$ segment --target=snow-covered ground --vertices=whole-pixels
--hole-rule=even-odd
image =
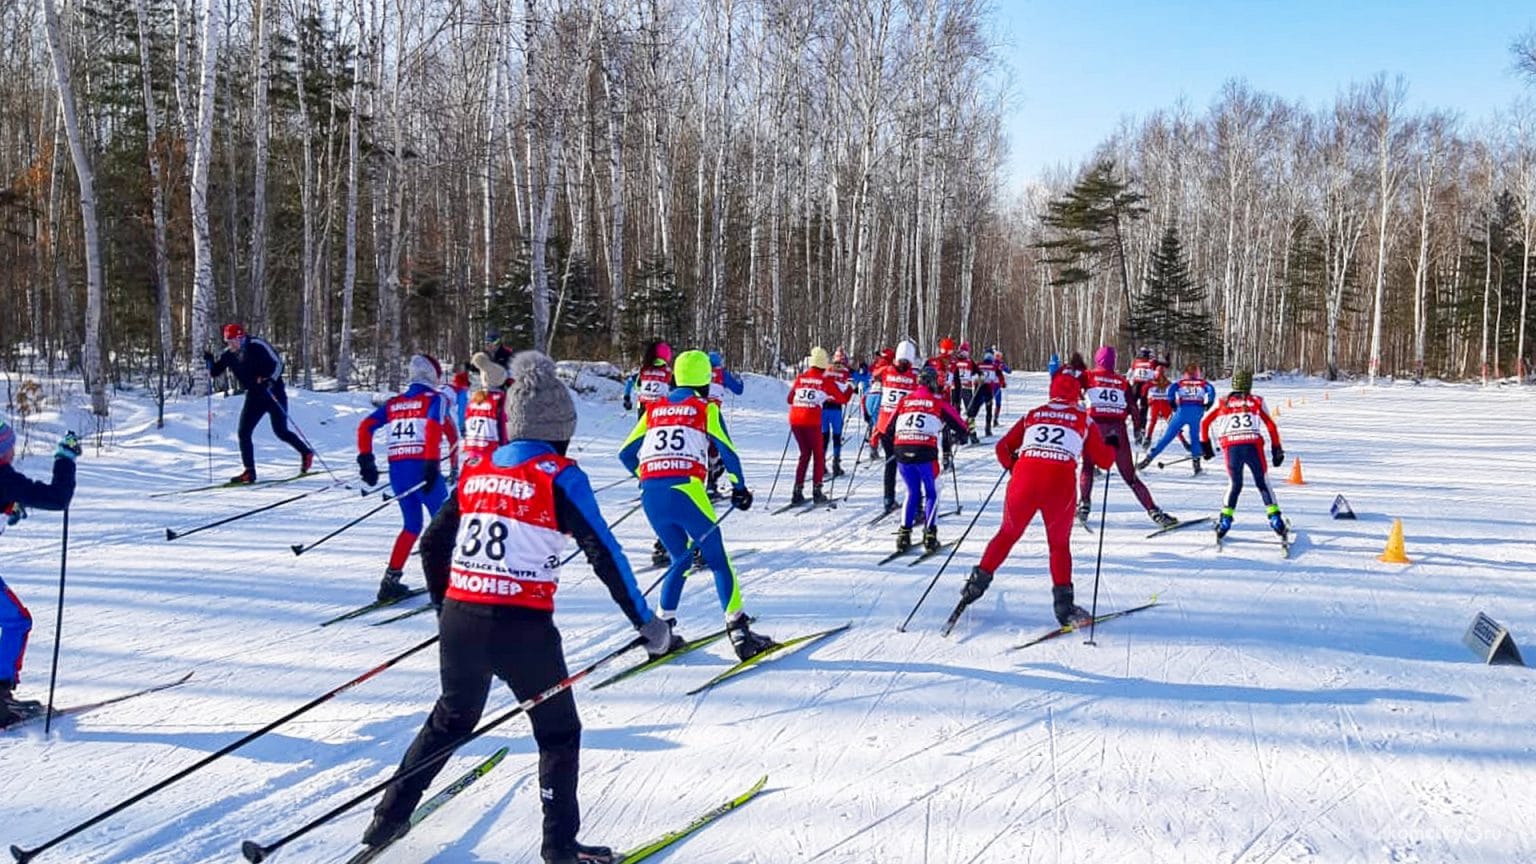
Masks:
[[[1528,438],[1536,397],[1525,391],[1452,385],[1349,387],[1285,379],[1259,385],[1280,415],[1286,451],[1303,462],[1307,486],[1276,485],[1300,536],[1291,561],[1282,560],[1250,486],[1225,552],[1201,529],[1144,540],[1152,526],[1117,479],[1110,492],[1099,609],[1159,599],[1159,607],[1101,627],[1096,648],[1073,636],[1014,653],[1008,647],[1053,625],[1042,530],[1036,524],[950,639],[936,632],[999,518],[998,501],[985,512],[905,635],[895,631],[939,565],[875,567],[891,546],[892,522],[866,528],[880,493],[867,462],[846,505],[835,511],[773,517],[765,504],[785,434],[782,383],[756,377],[726,410],[760,506],[724,524],[727,547],[738,551],[746,605],[763,632],[783,638],[852,620],[852,630],[698,697],[682,694],[728,664],[724,643],[612,688],[576,694],[586,727],[582,783],[586,841],[625,847],[677,826],[768,774],[766,793],[661,858],[674,862],[1287,861],[1536,862],[1536,751],[1530,732],[1536,701],[1529,670],[1479,665],[1460,638],[1478,609],[1536,640],[1536,532],[1525,510],[1536,497]],[[164,528],[184,529],[321,483],[148,497],[207,482],[202,399],[169,405],[167,429],[155,430],[150,401],[119,398],[112,447],[86,450],[72,514],[58,702],[68,706],[196,672],[188,685],[59,722],[48,741],[37,726],[0,736],[0,841],[30,847],[431,635],[430,614],[376,628],[365,618],[322,629],[317,622],[371,599],[399,521],[393,508],[300,558],[289,551],[373,506],[352,490],[330,490],[238,523],[167,543]],[[233,862],[242,838],[269,842],[391,771],[438,692],[430,651],[367,682],[190,778],[48,852],[39,861]],[[460,751],[439,784],[505,743],[509,759],[391,850],[385,862],[536,862],[539,818],[534,749],[521,719]],[[0,568],[37,618],[21,694],[46,692],[59,564],[59,516],[37,513],[0,539]],[[568,568],[557,615],[574,669],[630,638],[626,624],[584,564]],[[293,393],[293,416],[339,474],[354,476],[353,429],[370,404],[367,394]],[[599,486],[621,476],[615,453],[629,418],[597,392],[583,399],[574,452]],[[1148,476],[1159,504],[1182,518],[1214,513],[1226,484],[1220,470],[1193,478],[1183,464]],[[334,862],[352,853],[368,815],[364,807],[278,852],[273,861]],[[999,474],[989,446],[959,452],[961,516],[944,519],[941,536],[958,537]],[[681,614],[685,634],[721,626],[711,579],[690,583]],[[215,401],[217,479],[238,471],[233,430],[239,399]],[[290,475],[296,458],[263,428],[256,438],[264,478]],[[1097,535],[1075,533],[1079,601],[1091,598]],[[43,416],[26,472],[47,473],[45,448],[73,414]],[[1009,420],[1041,397],[1044,376],[1017,374],[1008,395]],[[1377,562],[1393,518],[1404,520],[1410,567]],[[616,530],[638,567],[646,564],[651,537],[638,515]],[[625,512],[635,493],[627,482],[599,496],[610,520]],[[1344,493],[1361,519],[1331,521],[1329,503]],[[514,702],[498,687],[487,718]]]

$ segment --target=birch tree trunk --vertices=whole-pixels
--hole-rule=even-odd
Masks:
[[[62,35],[55,0],[43,0],[45,27],[65,130],[78,181],[86,262],[87,292],[84,343],[82,353],[82,371],[86,387],[91,395],[92,412],[99,417],[106,417],[108,410],[102,354],[103,283],[99,226],[97,216],[93,166],[78,118],[68,46]]]
[[[158,401],[157,428],[164,428],[164,392],[173,357],[173,351],[166,228],[164,181],[158,150],[159,122],[152,84],[150,50],[150,32],[144,0],[133,0],[139,43],[141,79],[145,112],[146,134],[146,157],[150,173],[153,228],[153,256],[160,371],[161,396]]]
[[[268,100],[271,72],[270,40],[268,32],[269,0],[254,0],[254,42],[253,49],[254,79],[252,117],[254,138],[252,155],[254,171],[252,194],[252,211],[250,235],[250,325],[255,332],[269,332],[269,303],[265,272],[267,252],[268,210],[267,196],[270,126]],[[308,142],[307,130],[301,141]]]
[[[353,343],[353,322],[356,276],[359,166],[360,153],[359,132],[361,101],[363,42],[367,28],[361,0],[355,5],[357,49],[353,56],[351,90],[349,99],[347,189],[341,310],[341,325],[336,367],[337,388],[344,393],[349,388],[352,371]]]
[[[191,351],[205,350],[210,343],[216,304],[212,249],[209,231],[208,195],[209,165],[212,155],[212,125],[217,79],[217,61],[220,32],[219,16],[221,5],[219,0],[204,0],[201,44],[202,54],[194,148],[191,153],[192,173],[190,204],[193,229],[194,263],[194,278]]]

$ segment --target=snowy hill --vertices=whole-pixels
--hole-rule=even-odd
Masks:
[[[581,791],[586,841],[626,847],[681,824],[768,774],[764,795],[655,860],[725,862],[1223,861],[1535,861],[1535,692],[1528,669],[1481,666],[1460,640],[1475,611],[1485,610],[1528,641],[1536,637],[1536,530],[1522,512],[1536,493],[1527,422],[1536,412],[1532,393],[1454,385],[1345,387],[1282,379],[1260,384],[1307,483],[1275,487],[1301,538],[1283,561],[1250,486],[1224,552],[1200,528],[1145,540],[1153,526],[1116,477],[1110,490],[1098,608],[1117,609],[1157,596],[1158,607],[1100,627],[1095,648],[1072,636],[1016,652],[1008,647],[1052,627],[1043,529],[1036,523],[949,639],[936,632],[1001,516],[994,500],[905,634],[895,632],[940,563],[874,565],[892,546],[893,519],[872,527],[880,481],[867,460],[844,507],[803,516],[769,514],[768,492],[786,436],[782,382],[754,377],[726,411],[759,505],[721,528],[742,577],[745,605],[761,631],[781,639],[852,620],[852,630],[694,698],[682,694],[729,664],[724,643],[608,689],[576,692],[585,728]],[[334,488],[239,522],[167,543],[164,528],[183,529],[325,485],[323,481],[150,497],[207,482],[203,400],[168,405],[168,428],[155,431],[150,401],[118,400],[113,447],[84,455],[71,523],[58,702],[75,705],[195,673],[187,685],[58,722],[49,741],[37,727],[0,734],[0,841],[31,847],[432,635],[431,614],[379,627],[380,614],[320,629],[319,622],[371,599],[399,522],[393,507],[299,558],[288,544],[310,542],[377,503]],[[58,862],[236,861],[241,839],[273,840],[392,771],[437,694],[436,659],[428,650],[38,858]],[[536,862],[539,812],[534,747],[520,718],[459,752],[437,786],[505,744],[508,760],[390,850],[383,862]],[[59,516],[37,512],[0,539],[0,571],[36,618],[21,695],[45,696],[59,573]],[[621,644],[632,632],[584,563],[568,567],[556,614],[573,670]],[[353,439],[369,395],[293,392],[293,416],[338,475],[355,477]],[[599,487],[622,476],[615,452],[631,421],[602,386],[583,397],[573,452]],[[1226,484],[1219,466],[1197,478],[1183,464],[1147,475],[1159,505],[1184,519],[1215,512]],[[958,452],[960,514],[941,521],[941,538],[958,538],[999,475],[989,446]],[[345,861],[369,817],[365,806],[274,854],[277,862]],[[685,590],[680,629],[694,636],[722,626],[711,580],[702,575]],[[235,399],[215,402],[215,479],[235,474]],[[257,434],[259,469],[265,479],[291,475],[297,460],[262,427]],[[1078,601],[1091,599],[1098,535],[1074,532]],[[651,535],[638,514],[615,530],[638,569],[647,563]],[[1008,421],[1042,396],[1043,375],[1016,375],[1008,392]],[[1393,518],[1404,520],[1411,566],[1377,562]],[[598,496],[610,521],[632,507],[633,486],[625,482]],[[1361,519],[1333,522],[1327,511],[1335,494],[1345,494]],[[44,416],[33,436],[49,442],[69,417]],[[514,704],[496,687],[486,718]],[[22,470],[43,475],[48,460],[34,455]],[[944,510],[956,487],[943,476]]]

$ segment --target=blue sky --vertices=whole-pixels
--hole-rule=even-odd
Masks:
[[[1510,41],[1536,24],[1536,3],[1531,0],[1398,0],[1242,0],[1198,2],[1183,0],[995,0],[1011,83],[1009,188],[1020,188],[1053,164],[1076,162],[1116,129],[1122,115],[1141,116],[1184,99],[1197,114],[1207,109],[1227,78],[1243,78],[1254,88],[1316,107],[1327,104],[1352,81],[1365,81],[1379,71],[1406,76],[1411,106],[1453,109],[1469,124],[1485,120],[1523,95],[1536,96],[1511,70]]]

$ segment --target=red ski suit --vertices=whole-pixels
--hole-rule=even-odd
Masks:
[[[994,574],[1038,512],[1045,524],[1053,585],[1072,584],[1071,533],[1077,499],[1078,458],[1085,453],[1097,466],[1106,469],[1115,463],[1116,452],[1102,440],[1097,424],[1091,422],[1087,412],[1076,403],[1056,399],[1053,386],[1053,400],[1028,412],[996,443],[998,461],[1010,472],[1001,527],[986,547],[979,567]]]

